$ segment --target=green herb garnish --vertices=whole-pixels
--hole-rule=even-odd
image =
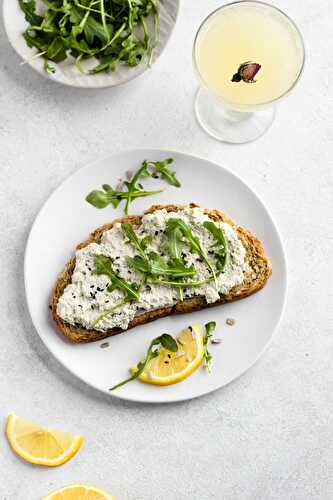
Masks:
[[[136,256],[133,258],[128,258],[128,262],[130,266],[137,270],[146,275],[146,280],[149,280],[150,277],[159,276],[171,276],[172,278],[189,277],[194,276],[196,272],[194,266],[187,267],[180,262],[174,261],[167,262],[161,257],[157,254],[151,251],[147,256],[147,258],[143,258],[142,256]]]
[[[94,327],[103,319],[107,316],[111,314],[117,309],[129,302],[138,301],[140,297],[137,286],[132,284],[127,283],[126,281],[117,275],[114,271],[112,267],[112,261],[108,257],[101,255],[95,255],[95,274],[108,276],[110,280],[110,284],[108,285],[107,290],[110,293],[116,289],[122,290],[124,294],[124,298],[122,301],[111,308],[106,310],[93,322],[92,327]]]
[[[128,238],[128,243],[131,243],[137,250],[143,259],[147,259],[146,252],[147,247],[152,241],[152,237],[148,235],[141,239],[137,236],[134,230],[132,225],[128,223],[122,223],[121,227],[124,233]]]
[[[106,207],[111,204],[115,207],[116,209],[122,200],[126,200],[125,210],[125,214],[128,215],[128,211],[130,203],[136,198],[145,197],[153,195],[158,194],[164,190],[148,191],[144,191],[141,187],[136,185],[133,181],[124,183],[129,191],[116,191],[111,188],[108,184],[104,184],[102,187],[104,191],[94,190],[86,197],[86,201],[92,205],[96,208],[101,209]]]
[[[220,272],[224,272],[223,271],[229,260],[229,248],[227,239],[225,237],[224,232],[211,221],[205,221],[203,225],[213,236],[216,242],[214,246],[214,254],[217,261],[217,267]]]
[[[124,212],[128,216],[130,204],[136,199],[158,194],[164,190],[145,191],[139,180],[149,177],[155,177],[156,163],[159,164],[160,172],[163,172],[162,178],[166,180],[169,174],[170,179],[174,179],[178,184],[173,183],[173,185],[180,185],[179,181],[176,178],[174,172],[170,172],[167,167],[171,159],[165,159],[167,160],[155,162],[144,161],[130,180],[123,183],[127,190],[125,191],[114,190],[110,185],[106,184],[102,186],[103,191],[99,190],[95,190],[88,194],[85,200],[96,208],[102,209],[112,204],[116,209],[122,200],[126,201]],[[154,166],[154,171],[149,168],[152,165]]]
[[[199,281],[169,281],[161,279],[149,279],[146,283],[153,284],[158,284],[166,286],[170,286],[181,289],[182,288],[194,288],[199,287],[212,282],[215,279],[212,277],[207,279]]]
[[[213,336],[212,334],[216,327],[216,321],[212,321],[204,325],[206,326],[205,327],[206,333],[203,341],[204,347],[204,352],[205,366],[208,370],[210,373],[211,369],[212,356],[208,349],[208,345],[209,339]]]
[[[97,65],[88,72],[92,74],[117,70],[118,65],[136,66],[145,61],[150,64],[153,52],[157,42],[159,29],[158,12],[158,0],[44,0],[46,7],[42,15],[36,14],[36,0],[17,0],[29,25],[23,35],[28,46],[37,48],[39,56],[44,57],[46,61],[61,62],[71,55],[75,60],[75,66],[82,72],[80,65],[82,59],[97,58]],[[147,28],[146,19],[151,15],[154,20],[153,34]],[[49,65],[44,65],[45,70],[49,71]]]
[[[156,175],[159,176],[171,185],[177,187],[181,187],[181,183],[177,178],[175,172],[170,170],[167,166],[174,162],[174,158],[168,158],[163,161],[146,161],[147,165],[153,167],[153,171],[152,176]]]
[[[216,275],[212,265],[206,254],[201,246],[199,238],[194,235],[190,226],[181,219],[177,218],[170,218],[167,222],[167,234],[170,233],[176,229],[180,231],[190,247],[191,251],[199,255],[205,263],[210,271],[213,277],[216,287],[217,285]]]
[[[167,248],[170,255],[174,262],[176,262],[185,266],[185,262],[182,251],[185,245],[182,232],[179,227],[173,224],[167,224],[166,230],[167,242]],[[178,287],[179,299],[183,302],[183,292],[182,287]],[[180,282],[184,282],[182,278],[181,278],[176,281]]]
[[[171,336],[167,334],[163,334],[152,341],[147,351],[146,357],[141,361],[137,365],[136,370],[131,377],[117,384],[108,390],[112,391],[138,378],[143,372],[147,366],[150,361],[158,356],[160,351],[161,346],[170,351],[171,352],[178,352],[178,346],[176,340]]]

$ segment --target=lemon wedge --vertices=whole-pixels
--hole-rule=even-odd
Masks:
[[[178,347],[178,351],[174,353],[162,347],[158,356],[150,361],[144,371],[138,378],[143,382],[156,385],[168,385],[177,383],[183,380],[192,374],[200,365],[204,356],[203,333],[199,324],[193,324],[181,332],[176,339]],[[135,373],[136,368],[131,368],[132,373]]]
[[[43,498],[43,500],[116,500],[112,497],[106,492],[93,486],[82,484],[74,484],[62,488],[52,492],[50,494]]]
[[[48,466],[58,466],[63,464],[72,458],[78,451],[81,447],[84,441],[82,436],[74,436],[70,433],[51,429],[46,429],[35,423],[20,417],[13,414],[8,417],[6,428],[6,435],[11,446],[18,455],[31,463]]]

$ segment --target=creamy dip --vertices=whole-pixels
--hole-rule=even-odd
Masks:
[[[156,284],[145,285],[140,291],[140,298],[137,302],[128,303],[106,316],[94,327],[93,324],[101,314],[122,301],[125,292],[117,288],[111,292],[106,291],[111,280],[106,276],[94,274],[94,260],[96,255],[103,255],[111,258],[114,271],[129,283],[142,283],[142,274],[128,265],[127,258],[139,254],[122,231],[120,223],[115,223],[111,229],[104,232],[99,243],[92,243],[76,252],[76,263],[71,282],[65,289],[57,304],[57,314],[67,323],[103,331],[118,327],[126,329],[130,321],[136,316],[155,309],[174,305],[179,299],[179,292],[177,288]],[[152,235],[152,241],[147,248],[148,252],[152,251],[167,259],[165,227],[168,218],[179,218],[191,226],[193,234],[198,237],[202,246],[215,268],[216,261],[212,248],[216,242],[211,233],[201,224],[210,218],[200,208],[187,208],[176,212],[168,212],[164,209],[143,216],[141,224],[133,227],[140,239],[147,235]],[[217,285],[212,281],[199,287],[183,289],[184,299],[202,295],[208,303],[215,303],[221,295],[227,294],[234,286],[243,283],[246,266],[246,251],[235,230],[226,222],[213,222],[222,229],[228,242],[230,257],[224,270],[217,278]],[[185,245],[183,254],[187,267],[193,265],[196,272],[195,281],[201,281],[211,277],[211,273],[198,254],[191,253],[190,248]]]

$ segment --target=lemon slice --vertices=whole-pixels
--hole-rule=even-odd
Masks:
[[[181,332],[177,338],[178,350],[176,353],[169,351],[162,347],[158,356],[150,361],[142,374],[138,378],[143,382],[158,385],[168,385],[177,383],[183,380],[192,374],[200,365],[202,361],[204,353],[203,340],[203,333],[199,324],[193,324]],[[136,372],[135,368],[130,371]]]
[[[112,497],[106,492],[93,486],[82,484],[76,484],[67,486],[52,492],[50,494],[43,498],[43,500],[116,500]]]
[[[6,428],[6,434],[9,442],[14,451],[20,456],[31,463],[48,466],[56,466],[61,465],[68,461],[78,452],[84,441],[82,436],[74,436],[70,433],[51,429],[44,428],[35,423],[12,414],[8,418]]]

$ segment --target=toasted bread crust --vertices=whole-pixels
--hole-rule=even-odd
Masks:
[[[212,220],[227,222],[234,228],[245,247],[250,270],[246,275],[243,283],[232,288],[229,293],[220,297],[219,301],[207,305],[205,297],[195,297],[187,299],[172,306],[166,307],[143,313],[133,318],[126,330],[175,313],[185,313],[199,310],[244,298],[260,290],[266,283],[272,272],[271,264],[263,249],[261,242],[247,230],[236,225],[228,216],[217,210],[203,210]],[[50,305],[53,318],[60,332],[71,341],[76,343],[96,341],[126,331],[119,328],[114,328],[104,332],[71,325],[63,321],[57,314],[57,304],[66,286],[70,283],[76,260],[73,256],[57,278],[53,292]],[[78,245],[77,249],[83,248],[91,243],[99,241],[103,233],[111,228],[117,222],[128,222],[134,224],[140,224],[142,216],[128,216],[104,225],[92,232],[88,239]],[[154,205],[144,213],[152,213],[157,210],[178,211],[189,205]],[[192,208],[199,206],[193,203],[188,206]]]

